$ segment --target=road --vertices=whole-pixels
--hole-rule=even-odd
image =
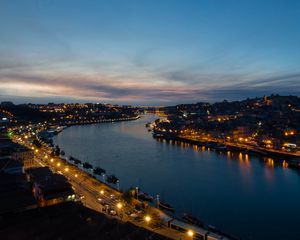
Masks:
[[[37,164],[41,166],[47,166],[54,172],[64,175],[72,185],[77,196],[79,196],[82,203],[87,207],[103,214],[110,218],[116,218],[120,221],[126,222],[126,221],[130,222],[139,227],[144,228],[170,239],[181,240],[193,239],[187,233],[183,233],[166,227],[166,226],[159,223],[158,215],[160,210],[150,206],[147,207],[145,212],[138,212],[135,210],[133,205],[125,203],[121,197],[121,193],[105,184],[93,178],[93,177],[77,167],[78,166],[73,165],[58,157],[49,157],[47,148],[43,147],[39,149],[34,149],[35,155],[34,159]],[[31,148],[29,141],[22,141],[21,144]],[[146,216],[150,216],[147,220]],[[132,215],[129,213],[135,213]]]
[[[239,148],[250,150],[251,150],[254,152],[262,153],[265,154],[269,153],[270,154],[279,154],[284,156],[295,157],[300,157],[300,153],[299,151],[295,152],[288,152],[275,149],[265,148],[257,146],[252,146],[248,144],[239,143],[235,142],[224,141],[223,139],[211,138],[206,138],[205,140],[200,136],[192,136],[182,135],[181,138],[184,139],[201,142],[217,142],[221,144],[223,144],[234,147]]]

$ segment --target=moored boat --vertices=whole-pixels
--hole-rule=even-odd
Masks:
[[[84,163],[83,164],[83,168],[88,169],[92,169],[93,167],[90,163],[86,162]]]
[[[226,151],[227,150],[227,146],[222,144],[219,144],[214,147],[216,150],[222,151]]]
[[[119,180],[115,175],[111,175],[106,177],[106,181],[109,183],[111,183],[115,184],[119,182]]]
[[[140,191],[138,194],[138,198],[141,200],[151,202],[153,202],[154,198],[150,195],[146,193]]]
[[[168,211],[173,212],[175,211],[174,207],[167,203],[163,201],[159,201],[159,208],[161,208]]]
[[[82,162],[78,159],[74,159],[73,162],[74,160],[74,164],[78,165],[76,164],[82,164]]]
[[[98,167],[95,167],[97,168],[93,169],[93,173],[97,175],[101,175],[106,173],[106,170],[102,168]]]
[[[300,159],[293,159],[288,162],[288,166],[292,168],[300,168]]]
[[[186,213],[184,213],[182,218],[187,222],[191,224],[196,225],[202,227],[204,226],[204,223],[200,220],[190,214]]]

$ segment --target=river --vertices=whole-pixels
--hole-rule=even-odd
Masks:
[[[120,188],[125,189],[137,186],[154,196],[159,195],[163,199],[175,207],[177,213],[189,212],[205,222],[233,235],[248,239],[299,239],[300,233],[300,175],[298,170],[286,168],[270,159],[263,159],[245,154],[239,153],[216,152],[212,150],[206,150],[185,144],[171,143],[155,140],[145,127],[146,123],[157,118],[154,114],[143,115],[141,119],[134,121],[75,126],[68,128],[54,138],[54,143],[60,146],[67,154],[89,162],[94,166],[99,166],[106,169],[108,173],[115,174],[120,180]]]

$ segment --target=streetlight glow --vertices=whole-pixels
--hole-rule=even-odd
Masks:
[[[118,203],[117,206],[118,209],[121,209],[122,208],[122,204],[120,203]]]
[[[151,217],[148,215],[147,214],[144,218],[147,223],[149,223],[151,221]]]
[[[59,163],[57,163],[58,168],[61,164]]]
[[[187,232],[188,236],[193,237],[194,233],[192,230],[190,230]]]

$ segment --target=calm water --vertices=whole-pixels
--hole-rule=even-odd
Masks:
[[[277,165],[271,160],[264,160],[243,154],[231,154],[208,151],[204,151],[195,147],[182,144],[172,144],[155,140],[145,127],[145,123],[153,120],[157,117],[153,115],[146,115],[136,121],[70,127],[54,138],[54,142],[60,146],[69,155],[75,156],[96,166],[100,166],[106,169],[108,173],[116,174],[120,179],[120,185],[123,190],[133,186],[139,186],[146,192],[154,195],[158,194],[176,208],[177,212],[189,212],[211,225],[245,239],[300,239],[300,171],[284,168],[281,164]]]

